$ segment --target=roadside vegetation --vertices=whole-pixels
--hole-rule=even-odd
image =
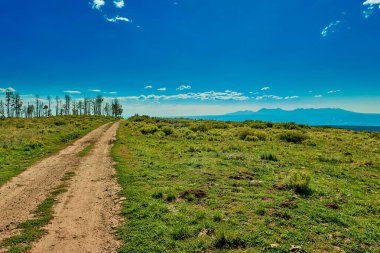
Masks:
[[[91,131],[104,124],[116,120],[112,117],[90,116],[64,116],[60,117],[54,117],[23,119],[0,119],[0,186],[23,171],[28,167],[37,161],[61,149]]]
[[[141,116],[135,116],[122,123],[118,131],[118,139],[112,151],[117,164],[119,181],[123,189],[121,193],[125,200],[122,213],[126,222],[119,230],[119,235],[124,243],[119,252],[380,252],[380,134],[375,133],[311,127],[289,123],[281,124],[248,121],[242,123],[186,120],[182,119],[158,119]]]

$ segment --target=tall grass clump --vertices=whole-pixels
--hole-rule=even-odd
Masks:
[[[279,139],[286,142],[298,144],[301,143],[308,138],[307,135],[304,134],[300,132],[287,131],[287,132],[282,133],[279,135]]]
[[[287,187],[294,190],[294,191],[298,193],[307,195],[311,193],[310,183],[311,179],[311,177],[310,173],[306,171],[302,171],[292,170],[289,174],[286,183]]]

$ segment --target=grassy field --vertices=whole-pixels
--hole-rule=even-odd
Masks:
[[[123,188],[122,195],[126,198],[122,213],[126,221],[118,232],[124,243],[121,252],[380,252],[380,133],[358,132],[343,130],[311,127],[292,124],[276,124],[257,122],[231,123],[204,121],[152,119],[145,117],[134,117],[122,124],[118,132],[118,139],[112,151],[117,163],[119,181]]]
[[[56,117],[28,119],[6,119],[0,120],[0,186],[14,176],[20,173],[38,160],[51,154],[61,149],[75,140],[101,125],[114,120],[114,118],[106,117],[94,117],[96,116],[82,117],[68,116],[66,117]]]

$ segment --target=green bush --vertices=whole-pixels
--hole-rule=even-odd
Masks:
[[[174,132],[172,128],[167,126],[166,126],[162,128],[162,130],[165,134],[166,135],[168,136],[173,134]]]
[[[277,157],[273,154],[271,153],[265,153],[261,155],[261,159],[263,160],[272,161],[278,161]]]
[[[207,132],[208,130],[208,126],[205,124],[195,124],[191,126],[190,129],[191,130],[194,132]]]
[[[141,127],[140,132],[145,135],[149,134],[153,134],[158,131],[158,130],[157,126],[147,126],[142,128]]]
[[[191,233],[190,229],[186,226],[182,225],[176,225],[178,226],[174,228],[171,234],[171,235],[174,240],[183,240],[188,238],[191,237]]]
[[[292,172],[291,170],[287,179],[287,186],[295,191],[295,192],[303,194],[308,194],[312,191],[311,190],[309,186],[311,179],[311,174],[306,171],[300,171],[292,170]]]
[[[301,143],[308,138],[305,134],[298,132],[289,131],[287,132],[282,133],[279,135],[279,139],[286,142],[298,144]]]

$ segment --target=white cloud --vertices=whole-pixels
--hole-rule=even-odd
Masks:
[[[10,87],[6,88],[0,88],[0,93],[4,93],[8,91],[12,92],[16,92],[16,90],[14,88]]]
[[[256,100],[260,100],[269,98],[270,99],[281,100],[284,98],[276,95],[264,95],[262,96],[258,96],[257,95]]]
[[[298,96],[287,96],[283,99],[288,100],[293,99],[297,99],[300,97]]]
[[[117,16],[113,18],[109,18],[105,16],[105,19],[110,22],[114,23],[118,23],[120,21],[127,22],[131,22],[133,21],[125,17],[119,16]]]
[[[188,90],[192,88],[190,85],[182,85],[178,87],[177,88],[176,90],[180,91],[184,90]]]
[[[153,87],[154,86],[148,85],[143,88],[145,89],[152,89]]]
[[[105,5],[105,1],[103,0],[93,0],[92,4],[92,8],[95,9],[99,10]]]
[[[336,31],[336,29],[342,22],[339,20],[332,22],[322,30],[321,35],[322,37],[326,37],[332,33],[335,33]]]
[[[164,87],[163,88],[159,88],[156,90],[161,91],[166,91],[168,89]]]
[[[65,91],[64,92],[64,93],[73,94],[81,94],[81,92],[76,90],[67,90]]]
[[[342,91],[340,90],[331,90],[326,93],[328,94],[332,94],[337,93]]]
[[[260,91],[265,91],[270,90],[270,87],[264,87],[260,89],[262,90]]]
[[[99,89],[92,89],[88,91],[92,92],[101,92],[101,90]]]
[[[115,4],[116,8],[123,8],[125,5],[124,0],[116,0],[112,2]]]
[[[374,5],[379,4],[380,6],[380,0],[367,0],[362,4],[365,5]]]
[[[249,97],[244,96],[243,93],[236,92],[232,91],[228,92],[223,92],[207,91],[209,92],[195,93],[187,93],[172,95],[154,95],[156,94],[146,95],[134,96],[120,97],[119,100],[130,101],[154,101],[165,100],[163,101],[172,100],[200,100],[204,101],[208,100],[219,101],[226,101],[230,100],[239,101],[244,101],[249,99]]]
[[[119,92],[105,92],[108,94],[117,94]]]
[[[318,98],[324,97],[321,95],[316,95],[313,97]]]

